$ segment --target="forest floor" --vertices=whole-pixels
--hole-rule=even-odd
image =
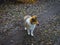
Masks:
[[[34,45],[32,44],[37,45],[60,45],[60,1],[58,0],[54,0],[56,1],[49,1],[45,2],[43,1],[39,1],[35,4],[4,4],[0,5],[0,45]],[[27,31],[24,30],[24,22],[23,17],[26,15],[37,15],[39,22],[40,25],[35,28],[34,33],[34,37],[29,36],[27,35]]]

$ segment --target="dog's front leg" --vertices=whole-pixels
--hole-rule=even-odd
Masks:
[[[33,31],[35,30],[31,30],[31,36],[34,36]]]
[[[30,30],[27,30],[28,34],[29,36],[30,34]]]

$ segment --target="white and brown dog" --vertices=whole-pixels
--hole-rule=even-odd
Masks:
[[[39,25],[39,23],[37,19],[37,16],[33,15],[35,16],[32,16],[28,15],[24,17],[25,23],[25,30],[27,30],[29,36],[31,33],[31,36],[35,36],[33,34],[34,28],[35,30],[36,25]]]

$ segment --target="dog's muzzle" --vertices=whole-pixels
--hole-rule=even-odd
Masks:
[[[39,24],[36,25],[39,26]]]
[[[37,22],[37,26],[39,26],[39,22]]]

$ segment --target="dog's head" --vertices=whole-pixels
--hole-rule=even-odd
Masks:
[[[32,25],[33,24],[39,25],[39,23],[37,19],[37,16],[34,15],[33,17],[32,15],[30,21]]]

